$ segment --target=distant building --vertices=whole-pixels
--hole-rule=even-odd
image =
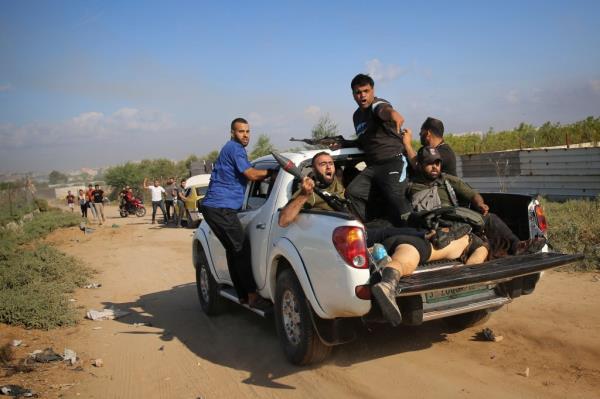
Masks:
[[[204,160],[201,160],[197,161],[191,162],[190,167],[190,176],[193,176],[201,174],[207,174],[212,172],[212,163],[209,163]]]

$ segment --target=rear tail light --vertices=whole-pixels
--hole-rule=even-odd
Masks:
[[[332,240],[336,249],[345,262],[353,267],[361,269],[368,268],[367,255],[367,249],[365,239],[365,235],[363,229],[359,227],[347,226],[342,226],[335,229],[332,235]]]
[[[537,222],[539,228],[543,234],[546,234],[548,226],[547,221],[544,214],[543,209],[541,205],[536,205],[535,207],[535,211]]]

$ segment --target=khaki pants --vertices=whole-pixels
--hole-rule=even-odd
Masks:
[[[93,203],[94,207],[96,211],[97,217],[100,225],[103,221],[105,221],[105,218],[103,210],[103,203]]]

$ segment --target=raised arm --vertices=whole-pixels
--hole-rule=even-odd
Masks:
[[[410,128],[406,128],[403,133],[402,138],[408,160],[413,168],[413,170],[417,170],[417,154],[412,145],[412,131]]]
[[[145,177],[143,183],[143,185],[144,189],[148,189],[147,181],[147,177]]]
[[[394,122],[396,132],[399,136],[401,133],[401,131],[404,120],[403,116],[393,109],[392,105],[386,104],[382,104],[377,107],[377,114],[382,120]]]
[[[304,177],[302,181],[301,188],[299,194],[290,201],[286,206],[281,209],[278,222],[281,227],[286,227],[294,221],[308,199],[313,192],[313,189],[315,184],[313,180],[308,177]]]

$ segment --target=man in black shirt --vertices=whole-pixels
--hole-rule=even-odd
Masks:
[[[456,155],[449,145],[443,140],[444,126],[441,120],[430,117],[428,117],[422,125],[421,130],[419,134],[422,147],[416,153],[412,146],[412,134],[406,134],[402,137],[408,158],[414,171],[418,171],[417,162],[417,155],[421,154],[424,147],[431,147],[436,149],[440,156],[442,161],[442,172],[450,175],[457,176],[456,165]]]
[[[411,211],[410,204],[406,197],[407,180],[406,175],[406,161],[401,129],[404,119],[392,106],[388,101],[375,97],[373,78],[367,75],[359,74],[351,81],[351,88],[358,107],[353,116],[358,145],[365,152],[367,159],[367,166],[351,183],[347,188],[346,195],[350,200],[355,213],[364,223],[380,215],[371,214],[374,207],[367,208],[367,203],[377,196],[381,196],[385,202],[384,208],[388,211],[388,219],[397,225],[402,224],[400,216]]]
[[[93,205],[96,211],[97,216],[100,224],[101,225],[106,221],[103,210],[103,206],[104,192],[97,183],[94,190],[90,193],[93,199]]]

